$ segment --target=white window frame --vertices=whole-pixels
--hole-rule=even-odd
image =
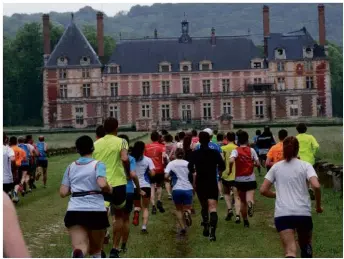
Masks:
[[[142,95],[145,96],[149,96],[150,94],[150,85],[151,85],[149,81],[142,81]]]
[[[313,65],[312,61],[305,61],[304,65],[305,71],[309,72],[312,71],[313,71]]]
[[[63,68],[59,69],[59,79],[67,79],[67,69]]]
[[[290,99],[289,102],[289,113],[290,117],[298,117],[299,115],[299,100],[297,99]]]
[[[189,94],[191,91],[191,81],[189,77],[183,77],[182,80],[182,93],[185,94]],[[187,89],[189,91],[184,91]]]
[[[147,118],[149,119],[151,115],[151,109],[150,104],[142,104],[141,107],[141,118]]]
[[[119,89],[118,82],[112,82],[114,83],[110,83],[110,96],[113,97],[118,97],[119,93]]]
[[[199,70],[202,71],[211,71],[212,69],[212,62],[208,60],[204,60],[200,62],[199,65]],[[209,69],[205,70],[203,70],[203,65],[209,65]]]
[[[264,118],[265,116],[264,109],[265,111],[265,104],[263,100],[256,100],[254,101],[255,107],[254,105],[255,117],[258,118]]]
[[[190,118],[189,119],[192,120],[192,116],[193,110],[191,104],[182,104],[181,107],[181,118],[183,121],[187,121],[188,120],[188,113],[190,114]]]
[[[285,70],[285,66],[284,62],[277,62],[277,71],[280,72],[284,72]]]
[[[222,91],[225,93],[229,93],[230,91],[230,79],[222,79]]]
[[[110,64],[108,67],[108,73],[111,74],[119,74],[120,72],[120,66],[116,64]]]
[[[87,83],[88,84],[83,84],[82,91],[83,89],[83,97],[86,98],[92,97],[91,96],[91,84]]]
[[[109,108],[109,117],[111,117],[116,118],[119,122],[119,115],[120,117],[119,109],[118,105],[110,105]]]
[[[314,80],[313,76],[306,76],[305,81],[306,79],[306,89],[314,89]],[[309,87],[309,84],[311,84],[311,87]]]
[[[60,96],[58,97],[63,98],[68,98],[68,88],[66,84],[60,84],[60,90],[59,88],[60,92]]]
[[[203,79],[202,82],[203,93],[206,94],[210,94],[211,92],[211,80],[209,79]]]
[[[171,113],[170,104],[162,104],[161,107],[161,120],[164,121],[169,121],[171,117]]]
[[[223,108],[223,114],[227,114],[231,115],[232,113],[232,109],[231,102],[229,101],[225,101],[222,106]]]
[[[82,68],[82,78],[90,78],[90,69],[88,68]]]
[[[212,107],[211,103],[203,103],[202,106],[202,113],[203,117],[202,115],[203,120],[211,120],[212,118]]]
[[[159,72],[164,73],[172,72],[171,71],[171,63],[169,62],[163,61],[165,62],[160,62],[159,67]],[[163,67],[164,67],[166,66],[168,67],[168,71],[163,71]]]
[[[182,61],[184,62],[180,62],[180,71],[182,72],[188,72],[192,71],[192,66],[191,62],[187,61]],[[187,69],[188,70],[184,71],[184,67],[187,67]]]
[[[84,125],[85,120],[84,117],[84,107],[77,106],[76,108],[75,106],[75,121],[76,125]]]
[[[285,82],[285,77],[279,77],[278,76],[277,81],[278,90],[284,90],[286,89]]]
[[[170,93],[170,81],[168,80],[165,80],[161,81],[161,89],[162,95],[169,95]]]

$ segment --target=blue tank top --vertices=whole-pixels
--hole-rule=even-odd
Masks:
[[[22,144],[18,144],[18,147],[24,150],[26,154],[26,160],[23,160],[21,163],[22,166],[26,166],[29,165],[30,157],[30,152],[28,147],[26,146],[28,145]]]
[[[45,145],[45,143],[43,142],[39,142],[38,141],[37,146],[39,153],[38,160],[47,160],[47,155],[44,149]]]

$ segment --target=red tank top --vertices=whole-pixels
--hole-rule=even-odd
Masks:
[[[252,158],[251,148],[249,147],[237,147],[236,149],[238,153],[238,156],[235,161],[236,171],[236,177],[244,176],[248,176],[252,174],[254,169],[254,162]]]

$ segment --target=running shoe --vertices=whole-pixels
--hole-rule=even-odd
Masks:
[[[32,189],[30,187],[28,190],[28,193],[31,193],[32,191]]]
[[[139,224],[139,211],[134,211],[134,215],[132,223],[134,226],[138,226]]]
[[[122,253],[126,253],[127,251],[126,244],[122,244],[120,251]]]
[[[248,220],[244,220],[244,228],[249,228],[249,221]]]
[[[249,217],[253,217],[254,211],[254,210],[252,202],[248,202],[248,213]]]
[[[170,193],[168,196],[168,200],[172,200],[172,195]]]
[[[204,227],[203,232],[203,236],[208,237],[209,237],[210,233],[209,232],[209,223],[202,223],[203,227]]]
[[[187,226],[190,227],[192,224],[192,219],[190,213],[187,211],[185,211],[184,214],[184,219]]]
[[[154,206],[153,204],[152,210],[152,214],[155,215],[156,215],[157,211],[155,204]]]
[[[17,193],[14,191],[13,190],[13,195],[12,200],[15,204],[19,202],[19,198]]]
[[[33,189],[37,189],[36,185],[33,183],[32,182],[32,187]]]
[[[164,210],[163,205],[161,201],[158,201],[157,203],[157,207],[160,213],[164,213],[165,212],[165,208]]]
[[[233,212],[231,208],[230,211],[229,209],[227,215],[225,219],[226,221],[230,221],[231,220],[233,216]]]
[[[113,248],[112,248],[110,252],[109,258],[120,258],[119,253],[119,251],[117,249]]]
[[[216,239],[215,232],[216,228],[211,226],[210,229],[209,240],[212,242],[216,241]]]
[[[105,254],[104,250],[101,250],[101,258],[106,258],[106,252]]]
[[[237,215],[236,218],[235,222],[236,224],[240,224],[241,223],[240,216]]]
[[[222,194],[220,197],[220,200],[223,200],[224,198],[224,196]]]
[[[83,252],[79,249],[75,249],[73,252],[73,258],[84,258]]]
[[[310,198],[311,200],[315,200],[315,195],[313,189],[309,188],[309,192]]]
[[[148,233],[147,229],[142,229],[141,232],[141,234],[148,234]]]

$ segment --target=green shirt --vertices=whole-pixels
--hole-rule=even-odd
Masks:
[[[213,134],[211,142],[215,143],[216,145],[217,143],[217,137],[218,136],[214,135]]]
[[[299,134],[295,137],[298,139],[299,143],[299,154],[298,154],[301,160],[304,161],[308,162],[312,165],[316,164],[315,163],[315,156],[319,148],[319,145],[315,138],[312,135],[304,133],[303,134]]]
[[[226,180],[227,181],[234,181],[235,179],[235,162],[233,165],[232,169],[232,173],[229,175],[228,176],[229,170],[229,162],[232,151],[237,148],[237,144],[236,146],[234,143],[230,143],[226,145],[221,147],[225,161],[226,167],[225,171],[222,174],[222,179]]]
[[[100,139],[97,140],[94,144],[95,149],[93,153],[93,158],[104,163],[106,167],[106,174],[107,182],[113,187],[127,184],[127,180],[125,170],[123,166],[120,153],[122,149],[128,150],[128,145],[127,141],[116,136],[109,134]]]

